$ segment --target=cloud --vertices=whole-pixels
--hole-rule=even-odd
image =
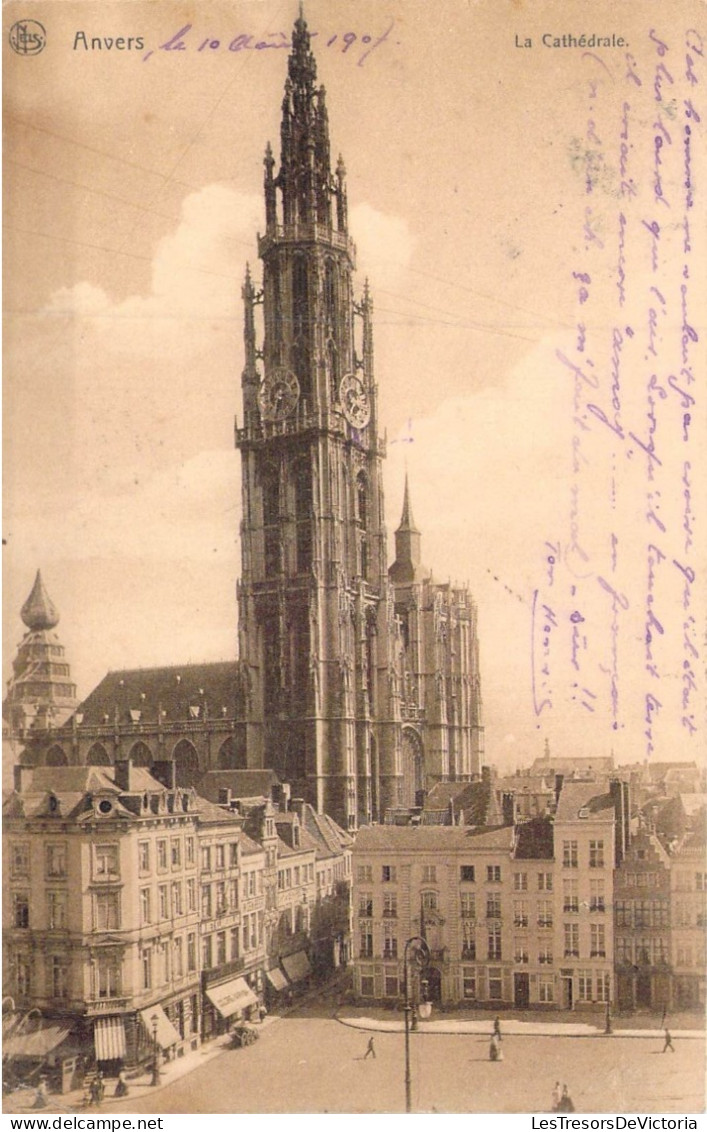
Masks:
[[[403,285],[406,271],[412,261],[416,240],[404,218],[380,212],[367,203],[362,203],[353,208],[350,213],[349,226],[357,247],[357,266],[359,277],[369,276],[374,290],[396,289]]]

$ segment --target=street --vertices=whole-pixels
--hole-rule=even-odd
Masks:
[[[692,1113],[704,1110],[705,1041],[675,1039],[676,1053],[662,1054],[661,1039],[619,1038],[504,1037],[504,1061],[493,1064],[488,1060],[488,1037],[473,1034],[411,1035],[412,1102],[414,1111],[448,1113],[477,1112],[549,1112],[554,1081],[566,1082],[578,1113]],[[291,1016],[276,1021],[263,1030],[260,1040],[249,1048],[224,1052],[162,1090],[131,1094],[123,1103],[106,1099],[100,1112],[149,1113],[365,1113],[404,1111],[404,1051],[402,1034],[375,1033],[374,1038],[376,1057],[363,1060],[370,1033],[340,1024],[331,1017]]]

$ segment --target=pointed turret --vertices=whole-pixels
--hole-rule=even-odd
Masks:
[[[76,687],[70,680],[70,668],[64,657],[65,651],[53,630],[60,620],[59,612],[47,593],[39,569],[31,592],[21,609],[21,618],[28,629],[20,644],[13,665],[13,675],[8,684],[7,696],[3,704],[3,715],[12,734],[21,736],[61,724],[77,705]]]
[[[408,477],[406,472],[401,522],[395,533],[396,560],[389,570],[390,581],[397,584],[408,584],[422,579],[424,572],[421,561],[421,535],[414,522],[411,505]]]
[[[21,618],[28,629],[36,631],[53,629],[58,623],[60,618],[57,610],[48,595],[41,576],[41,571],[38,569],[31,593],[23,605],[21,611]]]

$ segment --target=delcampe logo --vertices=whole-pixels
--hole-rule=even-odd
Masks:
[[[46,44],[46,32],[44,26],[36,20],[30,19],[16,21],[12,26],[9,33],[9,44],[18,55],[30,56],[39,54],[44,48]]]

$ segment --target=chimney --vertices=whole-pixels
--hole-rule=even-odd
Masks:
[[[168,789],[172,790],[176,788],[176,764],[174,759],[154,760],[151,770],[151,775],[159,782]]]
[[[555,801],[556,807],[559,802],[560,795],[561,793],[564,780],[564,774],[555,774]]]
[[[289,807],[290,811],[296,813],[302,825],[304,821],[304,809],[305,803],[303,798],[294,798],[290,800]]]
[[[18,793],[22,793],[29,789],[31,785],[32,773],[34,768],[26,765],[16,764],[13,768],[14,790]]]
[[[131,770],[131,762],[129,758],[125,759],[116,759],[114,766],[114,780],[115,784],[119,789],[128,792],[131,788],[130,784]]]
[[[504,826],[510,826],[514,825],[515,815],[515,798],[513,792],[502,794],[502,808],[503,822]]]

